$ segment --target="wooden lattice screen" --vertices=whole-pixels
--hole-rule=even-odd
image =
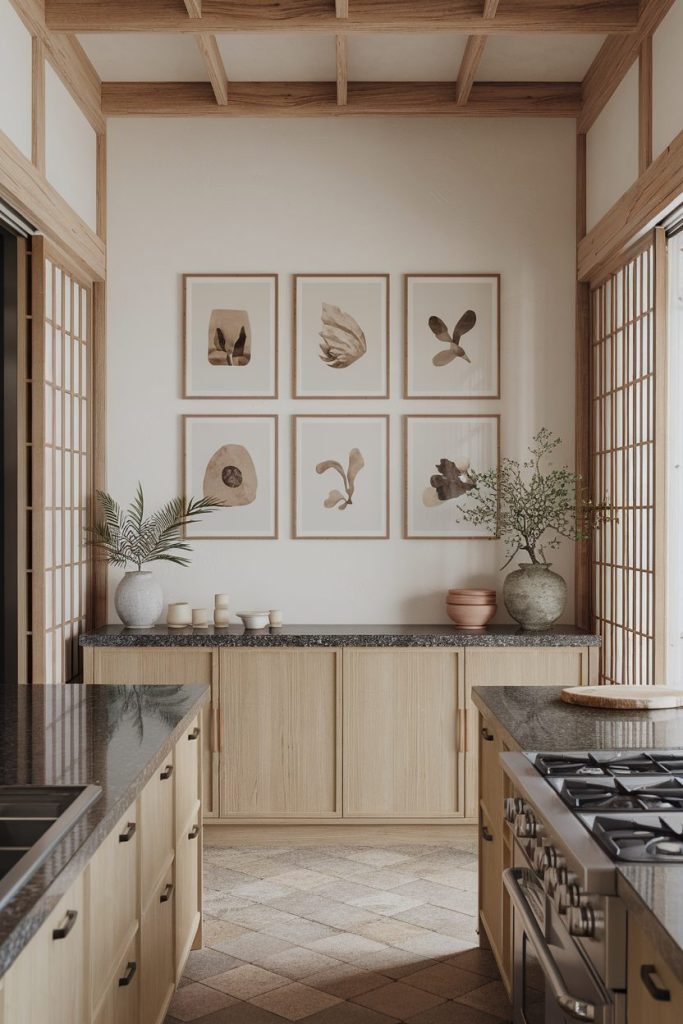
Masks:
[[[659,229],[642,240],[608,275],[591,287],[591,406],[592,494],[598,499],[608,499],[619,518],[595,533],[592,557],[593,615],[596,629],[602,638],[600,682],[611,684],[651,684],[663,681],[665,643],[663,558],[665,507],[663,460],[665,445],[665,274],[666,242]]]
[[[85,626],[89,596],[89,563],[83,540],[90,484],[90,387],[92,356],[92,285],[79,279],[56,255],[46,250],[42,239],[34,239],[32,258],[32,458],[32,678],[34,682],[57,683],[72,681],[80,672],[79,634]]]

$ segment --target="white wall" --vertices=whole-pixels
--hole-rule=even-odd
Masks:
[[[92,229],[96,230],[96,133],[67,89],[48,62],[46,62],[45,73],[45,159],[46,177],[75,211]]]
[[[0,128],[27,158],[31,160],[32,138],[32,42],[30,34],[8,0],[0,0]]]
[[[683,0],[677,0],[661,23],[653,37],[653,158],[657,157],[683,128]]]
[[[587,230],[591,230],[597,222],[638,178],[638,63],[636,60],[586,135],[586,200]]]
[[[108,486],[119,499],[128,501],[139,478],[154,503],[180,490],[180,414],[276,412],[280,415],[280,541],[196,541],[192,569],[158,567],[167,598],[205,605],[215,591],[231,592],[233,608],[283,607],[287,622],[442,622],[445,588],[476,581],[501,586],[502,544],[489,541],[407,541],[402,539],[402,413],[502,412],[502,454],[521,458],[533,433],[544,424],[564,437],[563,459],[573,464],[574,399],[575,129],[572,120],[335,119],[293,120],[121,120],[109,121],[108,154]],[[391,539],[386,541],[291,541],[291,414],[335,411],[391,413]],[[502,401],[407,401],[402,398],[403,272],[500,272],[502,276]],[[391,399],[384,401],[296,401],[291,398],[292,273],[309,272],[387,272],[391,274]],[[275,402],[181,400],[181,273],[259,271],[280,273],[280,399]],[[569,544],[554,561],[570,583],[567,622],[573,611],[573,550]]]

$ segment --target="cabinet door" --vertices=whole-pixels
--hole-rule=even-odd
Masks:
[[[111,983],[112,966],[117,964],[137,927],[138,875],[138,843],[136,806],[132,805],[96,853],[90,864],[90,934],[93,938],[91,949],[93,1002],[96,1006]]]
[[[86,967],[84,879],[82,875],[57,905],[5,976],[6,1020],[23,1024],[42,1024],[49,1020],[51,1024],[71,1024],[89,1019],[89,996]]]
[[[176,745],[175,752],[175,764],[176,768],[175,781],[176,824],[177,828],[184,827],[188,817],[194,812],[195,805],[199,800],[201,795],[200,786],[200,773],[203,732],[200,719],[196,718],[186,729]]]
[[[201,837],[200,809],[198,803],[177,838],[175,864],[175,955],[176,981],[180,980],[186,959],[191,948],[201,920]]]
[[[453,650],[378,649],[374,650],[348,649],[343,652],[344,704],[344,816],[351,817],[407,818],[450,818],[462,816],[462,761],[457,742],[459,712],[462,706],[461,652]]]
[[[340,815],[340,717],[341,695],[338,673],[338,651],[326,649],[278,651],[222,651],[220,657],[222,741],[221,794],[221,816],[251,818],[296,817],[334,817]]]
[[[495,825],[482,806],[480,813],[479,860],[479,905],[480,919],[499,965],[503,963],[503,931],[504,927],[502,874],[503,868],[503,843],[501,827]]]
[[[142,983],[141,988],[141,1024],[160,1024],[164,1019],[165,1011],[172,996],[175,986],[174,933],[175,911],[175,898],[172,868],[158,885],[143,916],[141,926],[141,945],[140,958]]]
[[[167,868],[173,857],[175,843],[174,828],[174,754],[171,752],[146,785],[140,796],[140,837],[141,855],[140,862],[141,880],[141,906],[144,911],[155,892],[161,875]]]
[[[627,1019],[630,1024],[639,1024],[655,1019],[658,1024],[679,1024],[683,1018],[683,981],[667,963],[649,938],[630,914],[628,922],[627,1000]]]
[[[153,1024],[149,1021],[141,1020],[139,1012],[140,994],[140,974],[138,960],[138,936],[136,935],[128,945],[110,979],[94,1016],[94,1024]]]

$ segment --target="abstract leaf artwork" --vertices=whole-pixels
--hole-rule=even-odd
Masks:
[[[469,496],[476,493],[477,475],[497,469],[499,456],[499,415],[429,415],[407,416],[405,422],[406,479],[405,484],[405,537],[412,539],[426,538],[439,539],[491,539],[490,530],[463,522],[461,511],[467,504]]]
[[[500,279],[498,274],[469,276],[451,274],[439,276],[406,275],[405,394],[407,398],[500,398],[499,375],[499,301]]]
[[[294,389],[296,398],[384,398],[388,397],[389,275],[296,275],[295,280],[295,320]]]
[[[357,539],[369,538],[385,539],[388,535],[388,470],[389,464],[388,417],[379,415],[303,415],[294,417],[295,467],[295,537],[306,539],[322,538]]]
[[[277,397],[278,346],[277,341],[278,280],[276,275],[184,274],[183,278],[184,330],[184,397],[249,399]]]

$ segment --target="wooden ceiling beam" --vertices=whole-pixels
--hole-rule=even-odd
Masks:
[[[228,82],[227,75],[215,36],[210,33],[198,33],[196,37],[198,48],[204,62],[214,94],[216,103],[225,106],[228,101]]]
[[[185,6],[188,14],[190,18],[202,18],[202,0],[184,0]]]
[[[362,0],[353,0],[347,17],[337,17],[337,7],[345,8],[345,3],[332,5],[328,0],[202,0],[202,18],[188,18],[184,6],[162,0],[45,0],[46,22],[53,31],[80,33],[116,31],[205,32],[219,33],[288,30],[319,32],[453,31],[470,34],[550,32],[565,33],[633,33],[638,23],[639,9],[638,0],[506,0],[494,19],[484,17],[482,0]]]
[[[578,131],[584,133],[589,130],[639,55],[642,43],[652,34],[676,0],[643,0],[636,30],[628,35],[611,35],[604,43],[583,80],[583,99],[582,110],[577,123]]]
[[[336,72],[337,106],[346,106],[348,97],[348,67],[347,44],[347,37],[339,34],[336,37]]]
[[[347,19],[349,15],[349,0],[335,0],[335,14],[337,19]]]
[[[208,83],[129,83],[105,82],[102,87],[103,109],[108,116],[210,116],[230,117],[257,116],[273,117],[398,115],[403,116],[446,115],[472,117],[490,116],[495,117],[576,117],[580,105],[581,83],[474,83],[468,105],[456,104],[452,83],[372,82],[349,82],[347,86],[347,104],[337,104],[337,82],[250,83],[230,82],[230,103],[219,106]]]
[[[469,35],[458,74],[456,85],[456,102],[461,105],[467,103],[486,44],[487,36],[483,35]],[[493,20],[497,12],[499,0],[484,0],[483,11],[483,18],[488,21]]]

